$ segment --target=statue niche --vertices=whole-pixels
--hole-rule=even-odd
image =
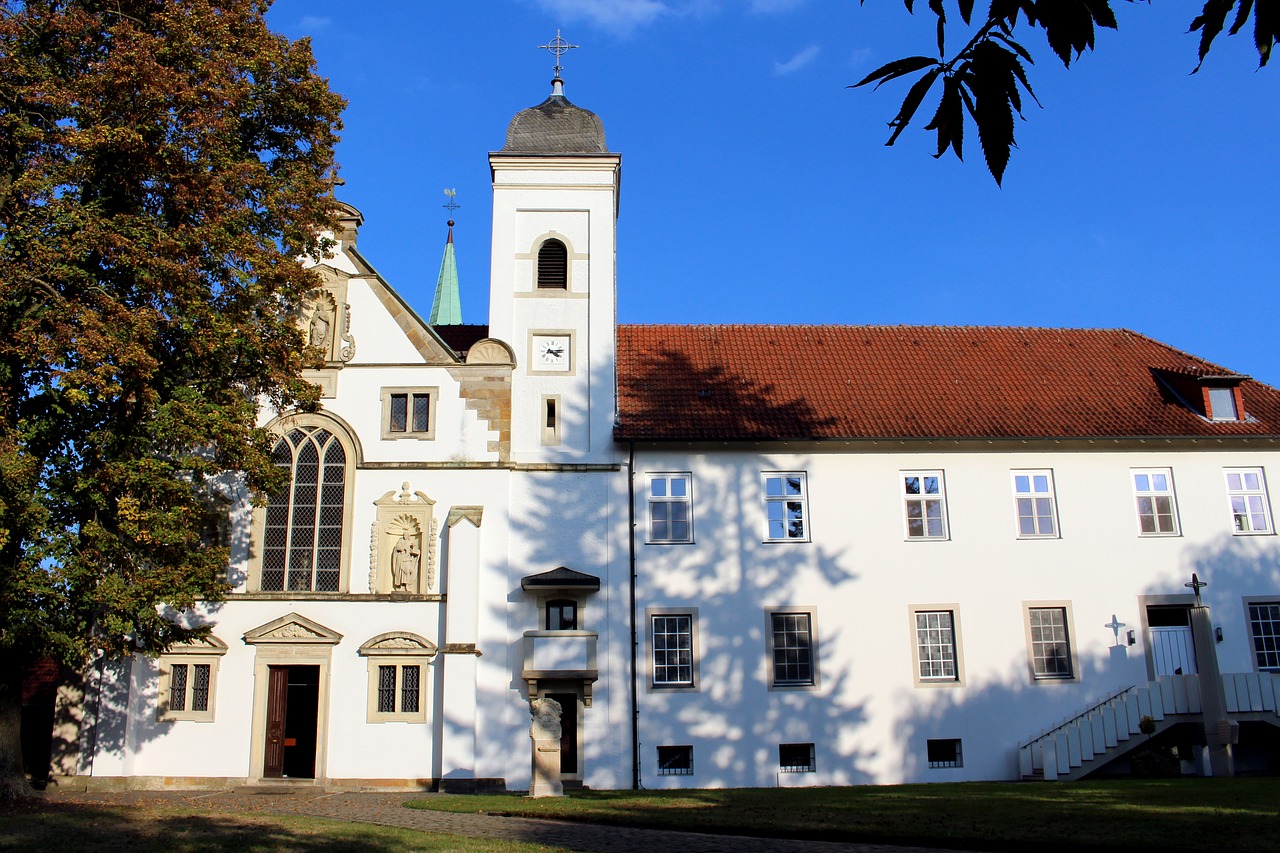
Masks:
[[[371,548],[370,593],[421,594],[433,592],[436,585],[435,571],[438,524],[433,515],[434,502],[422,492],[411,492],[407,481],[400,492],[388,492],[376,502],[377,517],[373,525]]]
[[[350,306],[346,303],[347,281],[345,277],[325,265],[318,268],[325,285],[308,293],[299,307],[298,322],[306,337],[307,344],[319,350],[327,365],[339,367],[353,358],[355,353],[355,342],[350,330]]]

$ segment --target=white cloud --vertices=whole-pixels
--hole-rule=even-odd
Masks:
[[[784,62],[774,62],[774,71],[776,75],[781,76],[789,75],[798,71],[812,63],[818,55],[821,49],[818,45],[811,45],[801,50],[790,59]]]
[[[584,20],[615,32],[628,33],[636,28],[651,23],[658,18],[671,12],[670,7],[662,0],[538,0],[540,6],[560,20],[567,22]]]
[[[327,28],[333,23],[332,18],[312,15],[304,15],[299,22],[299,26],[302,30],[309,31],[319,31]]]

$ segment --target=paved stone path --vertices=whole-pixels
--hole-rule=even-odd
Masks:
[[[169,791],[108,793],[49,792],[48,800],[90,804],[127,805],[132,802],[167,803],[219,813],[282,814],[313,816],[479,838],[530,842],[590,853],[653,853],[656,849],[686,853],[738,853],[742,851],[769,851],[779,853],[944,853],[927,848],[758,838],[630,828],[491,815],[462,814],[403,808],[403,802],[435,795],[420,793],[327,793],[322,791],[253,793],[240,791]]]

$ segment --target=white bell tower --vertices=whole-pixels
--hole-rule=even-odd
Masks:
[[[601,120],[593,113],[575,106],[565,98],[558,65],[552,93],[542,104],[519,112],[509,125],[504,148],[489,155],[493,184],[493,215],[490,302],[490,336],[509,342],[517,357],[512,394],[511,441],[512,461],[603,461],[616,453],[612,436],[615,406],[616,226],[621,155],[607,151]]]

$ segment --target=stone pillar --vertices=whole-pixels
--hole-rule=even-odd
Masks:
[[[441,757],[441,790],[465,792],[474,789],[478,775],[477,766],[478,711],[476,698],[479,653],[477,649],[479,605],[478,592],[482,507],[453,507],[446,520],[448,550],[443,587],[446,595],[446,614],[443,650],[443,706],[449,711],[443,715]]]
[[[1217,658],[1215,638],[1207,606],[1197,605],[1190,609],[1192,632],[1199,678],[1201,709],[1208,754],[1210,775],[1217,777],[1234,775],[1232,745],[1238,737],[1238,723],[1228,719],[1222,681]]]
[[[560,741],[562,736],[561,717],[562,709],[560,703],[552,699],[532,699],[530,705],[532,718],[531,729],[532,753],[532,774],[529,796],[534,798],[563,796],[563,785],[560,777],[561,753]]]

